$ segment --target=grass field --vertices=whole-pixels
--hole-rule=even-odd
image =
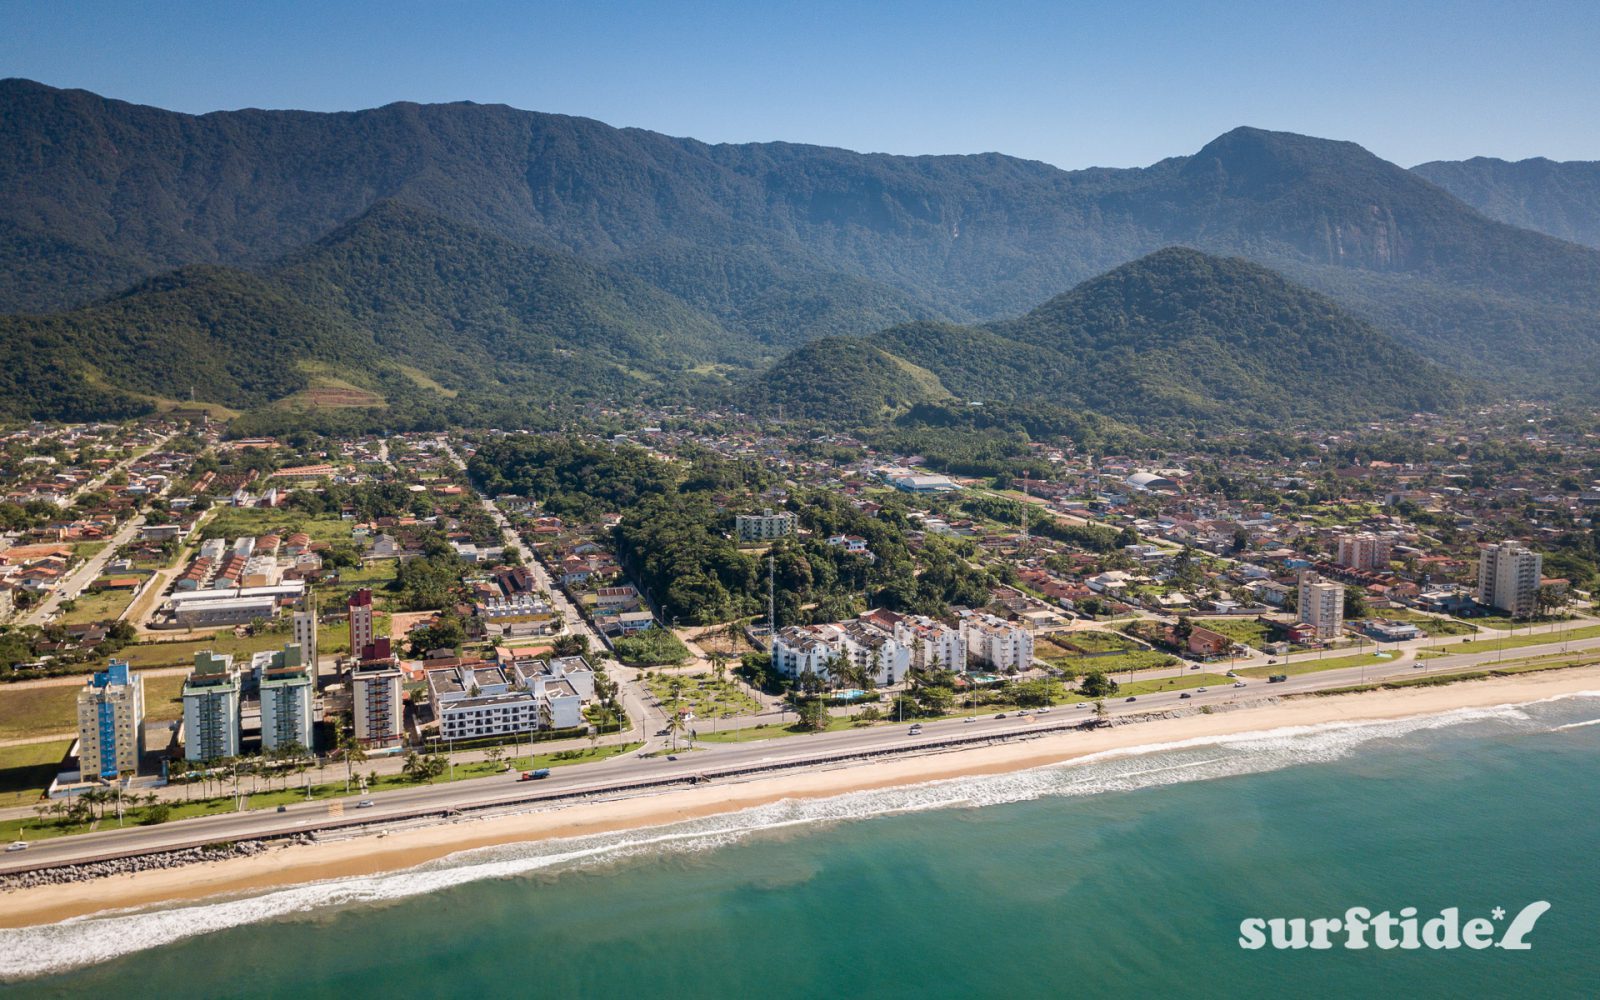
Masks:
[[[796,723],[788,724],[770,724],[733,730],[707,731],[697,726],[697,743],[731,743],[750,742],[811,734],[813,730],[798,728]],[[876,723],[851,719],[846,717],[832,716],[824,732],[837,732],[865,727]]]
[[[62,614],[60,624],[86,624],[117,619],[133,598],[135,592],[127,590],[87,591],[73,600],[73,609]]]
[[[1193,619],[1194,624],[1226,636],[1236,642],[1260,649],[1267,642],[1269,630],[1266,625],[1254,619],[1240,618],[1213,618],[1209,619]]]
[[[1045,638],[1045,642],[1061,650],[1063,655],[1074,656],[1084,653],[1096,653],[1117,650],[1130,650],[1143,649],[1138,644],[1124,636],[1115,633],[1103,631],[1072,631],[1053,634]]]
[[[652,696],[670,711],[673,701],[672,686],[674,681],[682,681],[678,704],[681,708],[690,710],[699,720],[714,717],[728,717],[754,714],[760,711],[760,705],[751,698],[731,679],[719,682],[711,675],[672,676],[657,674],[646,679],[645,686]]]
[[[71,684],[23,688],[9,687],[0,689],[0,739],[23,739],[76,731],[76,701],[80,686]],[[145,681],[146,718],[153,721],[167,721],[181,716],[181,690],[184,676],[147,677]]]
[[[1173,656],[1153,650],[1135,649],[1114,655],[1090,657],[1074,656],[1047,657],[1047,662],[1059,669],[1070,670],[1080,674],[1093,670],[1111,674],[1168,667],[1176,665],[1179,661]]]
[[[59,763],[71,747],[71,739],[0,748],[0,809],[29,805],[38,800],[57,772]]]
[[[246,535],[255,536],[272,533],[284,538],[297,531],[306,533],[313,541],[334,542],[351,542],[351,522],[344,521],[336,514],[314,516],[284,508],[229,508],[219,508],[201,531],[204,538],[222,537],[231,539]]]
[[[1263,678],[1278,674],[1296,676],[1334,669],[1380,664],[1392,664],[1396,659],[1395,655],[1371,654],[1319,658],[1311,657],[1274,665],[1243,668],[1235,672],[1244,677]]]
[[[1549,644],[1591,638],[1600,636],[1600,625],[1591,625],[1554,632],[1541,632],[1528,635],[1511,635],[1496,639],[1476,639],[1439,647],[1439,653],[1482,652]]]
[[[1221,687],[1230,685],[1234,682],[1223,675],[1205,672],[1190,672],[1181,677],[1160,678],[1119,683],[1117,694],[1106,700],[1120,700],[1128,697],[1204,687]],[[1062,703],[1072,703],[1095,700],[1073,692]]]

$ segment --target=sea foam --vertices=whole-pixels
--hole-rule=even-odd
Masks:
[[[42,926],[0,931],[0,979],[25,978],[102,962],[204,933],[344,907],[388,902],[440,891],[467,883],[603,864],[641,855],[711,850],[763,833],[932,810],[994,806],[1052,797],[1077,797],[1251,774],[1344,758],[1366,744],[1428,730],[1479,723],[1494,723],[1519,729],[1549,731],[1548,723],[1534,723],[1526,705],[1502,705],[1376,722],[1336,722],[1148,744],[1088,755],[1069,762],[1008,773],[956,778],[814,799],[793,799],[659,827],[469,850],[401,871],[309,883],[242,897],[214,898],[185,905],[103,912]]]

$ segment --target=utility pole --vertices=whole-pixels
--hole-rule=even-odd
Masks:
[[[768,596],[769,626],[769,654],[771,650],[772,641],[777,631],[775,615],[775,557],[769,553],[769,592]]]

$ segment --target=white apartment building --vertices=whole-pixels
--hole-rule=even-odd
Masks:
[[[94,673],[77,695],[77,711],[80,772],[83,779],[114,778],[122,774],[136,772],[144,747],[144,701],[143,678],[131,672],[126,661],[111,660],[105,671]]]
[[[241,721],[241,681],[231,655],[201,650],[195,654],[194,667],[182,690],[184,729],[185,759],[192,762],[219,760],[240,755]]]
[[[1365,571],[1386,570],[1392,556],[1393,543],[1391,538],[1368,532],[1342,535],[1338,539],[1336,563],[1342,566]]]
[[[1515,617],[1530,617],[1537,612],[1537,594],[1542,576],[1542,555],[1514,541],[1508,541],[1481,549],[1477,588],[1473,596],[1479,603],[1503,610]]]
[[[969,613],[963,618],[962,631],[965,636],[968,658],[997,670],[1027,670],[1033,666],[1034,646],[1033,634],[1025,627],[988,614]]]
[[[826,677],[828,663],[836,658],[846,660],[856,667],[870,670],[877,685],[892,685],[902,679],[912,663],[912,652],[909,646],[902,644],[891,631],[866,621],[857,620],[844,623],[806,626],[792,626],[781,630],[773,637],[772,656],[774,668],[786,676],[801,676],[808,671],[820,677]]]
[[[264,751],[292,745],[297,745],[309,751],[314,749],[315,699],[315,674],[303,659],[300,645],[290,642],[281,650],[255,654],[260,659],[260,701],[262,744]]]
[[[967,659],[967,641],[961,630],[930,618],[919,616],[899,616],[893,627],[896,639],[911,651],[910,665],[922,669],[936,668],[965,672]]]
[[[767,541],[795,534],[798,526],[798,517],[790,512],[775,512],[767,508],[760,515],[748,514],[736,515],[736,539],[741,542]]]
[[[1298,579],[1298,621],[1312,625],[1319,640],[1329,640],[1339,636],[1343,627],[1345,590],[1344,585],[1336,581],[1325,580],[1313,570],[1301,569]]]

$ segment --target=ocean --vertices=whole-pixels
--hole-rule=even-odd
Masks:
[[[0,994],[54,997],[367,997],[636,996],[797,997],[1144,996],[1177,997],[1355,996],[1600,997],[1600,696],[1594,695],[1379,723],[1280,730],[1217,741],[1149,747],[1133,755],[756,809],[652,830],[464,853],[405,872],[304,886],[150,913],[110,915],[0,934]],[[1502,934],[1527,904],[1550,903],[1519,949],[1347,949],[1340,934],[1329,949],[1241,948],[1241,922],[1254,918],[1338,918],[1355,906],[1376,913],[1416,907],[1419,924],[1451,907]]]

